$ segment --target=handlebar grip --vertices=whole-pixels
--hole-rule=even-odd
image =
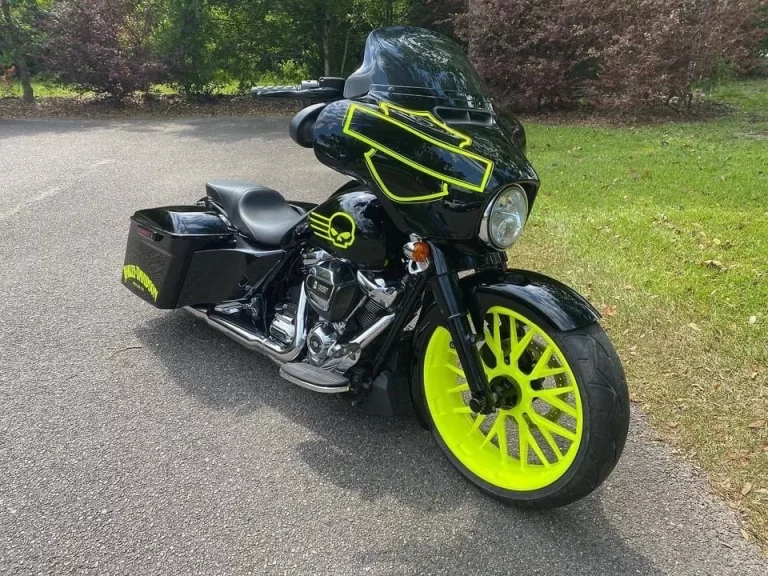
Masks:
[[[298,86],[257,86],[251,89],[251,93],[254,98],[265,98],[269,99],[290,98],[302,98],[301,91]]]
[[[331,101],[340,98],[342,94],[343,88],[337,85],[323,85],[323,78],[319,81],[304,81],[301,85],[295,86],[257,86],[251,89],[251,93],[254,98],[265,99],[293,99],[321,101]]]

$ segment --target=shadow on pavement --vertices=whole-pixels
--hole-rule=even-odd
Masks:
[[[379,549],[367,549],[356,558],[363,566],[405,564],[416,573],[458,569],[461,573],[478,568],[487,573],[503,573],[549,574],[556,565],[559,573],[570,573],[569,565],[598,574],[661,574],[647,559],[630,548],[605,515],[600,492],[567,508],[542,513],[511,509],[484,496],[454,471],[426,431],[412,418],[380,418],[351,406],[347,399],[318,395],[280,380],[276,366],[267,359],[245,350],[181,312],[160,317],[134,329],[138,338],[167,368],[176,383],[190,396],[210,407],[245,414],[268,407],[314,434],[314,438],[294,446],[296,456],[318,476],[360,499],[385,507],[392,499],[421,517],[428,514],[461,516],[461,522],[446,529],[448,537],[412,530],[381,541],[390,545]],[[403,545],[391,547],[393,541]]]
[[[189,139],[197,139],[210,143],[227,143],[250,140],[256,137],[281,135],[287,138],[290,116],[280,117],[228,117],[224,116],[200,118],[167,118],[137,119],[125,118],[103,119],[78,119],[0,120],[0,141],[16,137],[24,137],[51,134],[63,134],[105,130],[131,133],[157,133],[173,131],[176,136]]]

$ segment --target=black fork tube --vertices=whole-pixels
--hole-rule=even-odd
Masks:
[[[491,413],[496,404],[488,382],[476,344],[477,340],[471,329],[467,316],[468,311],[459,286],[457,273],[450,268],[441,250],[430,242],[430,259],[434,267],[433,290],[436,301],[446,323],[472,394],[471,408],[476,412]]]
[[[420,274],[409,289],[392,326],[389,328],[387,336],[379,351],[371,372],[372,378],[376,378],[384,368],[390,352],[400,337],[403,330],[412,318],[412,314],[418,309],[423,295],[426,281],[427,278],[425,274]]]

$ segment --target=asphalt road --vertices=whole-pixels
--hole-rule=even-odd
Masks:
[[[454,471],[413,419],[385,419],[365,414],[339,398],[316,395],[281,380],[271,362],[243,350],[182,312],[159,312],[131,295],[119,282],[129,215],[138,208],[193,201],[203,195],[203,181],[216,177],[246,177],[274,187],[297,199],[320,200],[342,180],[288,140],[285,119],[209,119],[188,121],[0,121],[0,414],[0,574],[359,574],[736,575],[768,574],[768,565],[753,545],[741,540],[737,518],[707,491],[701,476],[653,438],[637,409],[625,454],[614,474],[596,494],[566,509],[537,514],[509,509],[477,492]]]

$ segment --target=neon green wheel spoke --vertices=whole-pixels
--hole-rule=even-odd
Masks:
[[[479,429],[486,417],[486,415],[478,414],[469,431],[467,435],[468,437],[475,433]]]
[[[492,441],[493,437],[497,435],[498,429],[497,427],[499,422],[498,418],[491,427],[485,437],[479,448],[483,448]]]
[[[499,364],[504,364],[504,358],[502,342],[501,331],[501,318],[497,313],[492,316],[493,320],[493,336],[496,348],[495,353]]]
[[[504,414],[500,414],[497,418],[497,430],[498,442],[500,453],[501,463],[504,464],[508,458],[507,434],[506,427],[506,417]]]
[[[531,343],[536,335],[536,331],[534,328],[530,327],[529,328],[524,337],[517,343],[517,347],[513,350],[510,359],[510,364],[515,366],[522,355]]]
[[[520,415],[515,415],[515,420],[517,424],[518,430],[519,458],[521,468],[524,469],[528,466],[528,435],[526,434],[527,428],[527,424]]]
[[[564,413],[572,417],[577,417],[578,413],[577,409],[563,400],[559,396],[564,393],[561,388],[556,388],[552,389],[546,389],[534,392],[534,396],[560,410]]]
[[[499,322],[500,322],[500,317],[496,314],[491,315],[493,326],[492,324],[493,334],[489,331],[487,327],[484,327],[484,334],[486,343],[494,355],[497,361],[497,366],[503,364],[503,356],[501,342]]]
[[[478,414],[475,419],[466,435],[458,444],[459,448],[461,448],[470,443],[475,435],[479,430],[486,417],[482,414]]]
[[[567,393],[572,393],[576,392],[576,387],[572,385],[567,386],[555,387],[549,388],[545,388],[541,390],[536,391],[534,395],[541,396],[561,396]]]
[[[530,428],[524,418],[521,417],[521,421],[525,422],[525,433],[527,436],[528,445],[529,445],[545,468],[549,468],[551,465],[540,447],[536,438],[531,431]]]
[[[473,412],[469,406],[462,406],[460,407],[453,408],[452,412],[455,414],[469,414]]]
[[[519,340],[518,338],[516,321],[513,316],[508,316],[509,321],[510,333],[510,359],[512,354],[519,346]]]
[[[530,374],[530,379],[537,379],[541,377],[541,372],[546,368],[552,357],[554,351],[554,347],[550,345],[544,351],[536,364],[532,370]]]
[[[532,421],[540,428],[548,429],[550,431],[569,440],[574,441],[577,439],[576,433],[562,426],[557,423],[547,419],[534,411],[528,413]]]
[[[462,368],[461,368],[453,363],[448,362],[446,365],[447,368],[459,376],[463,378],[465,378],[465,374]]]
[[[553,368],[548,368],[544,369],[539,373],[537,374],[536,378],[545,378],[562,374],[567,373],[567,369],[563,367],[555,367]]]
[[[560,448],[551,433],[547,429],[537,426],[537,427],[552,451],[558,461],[563,458],[563,454]]]
[[[467,391],[469,391],[469,387],[467,383],[463,383],[447,390],[446,393],[450,395]]]

